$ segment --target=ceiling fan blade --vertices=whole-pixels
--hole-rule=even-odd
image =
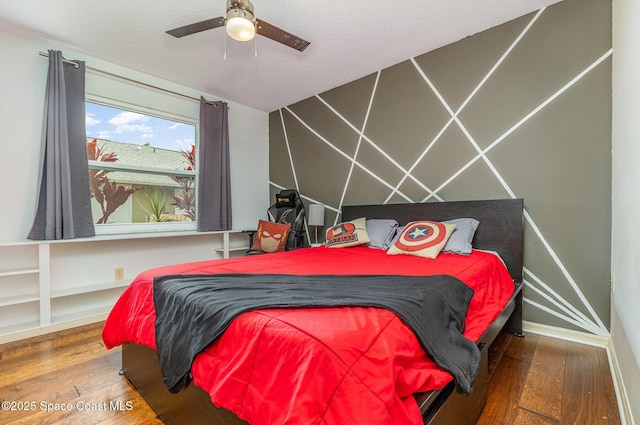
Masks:
[[[299,37],[294,35],[279,28],[260,19],[256,19],[257,25],[257,33],[266,37],[302,52],[309,46],[310,42],[304,40]]]
[[[206,20],[176,28],[165,32],[166,33],[178,38],[196,33],[207,30],[219,27],[224,26],[226,20],[223,16],[210,19]]]

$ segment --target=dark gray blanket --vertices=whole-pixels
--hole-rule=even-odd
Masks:
[[[422,346],[437,364],[454,376],[458,391],[467,394],[471,393],[479,365],[480,354],[476,345],[462,335],[468,306],[474,291],[457,279],[446,275],[431,276],[347,275],[299,275],[211,274],[205,275],[175,275],[159,276],[154,279],[154,299],[156,311],[156,340],[161,368],[167,388],[172,392],[177,392],[189,382],[192,361],[198,353],[220,336],[237,316],[248,311],[272,308],[334,307],[353,306],[382,308],[392,311],[411,327]]]

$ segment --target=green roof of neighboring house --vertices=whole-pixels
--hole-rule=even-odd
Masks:
[[[101,139],[97,139],[97,146],[103,153],[115,153],[118,159],[117,164],[129,164],[137,166],[181,170],[186,170],[191,164],[183,157],[182,152],[148,146],[138,145]],[[149,185],[169,187],[179,187],[179,184],[167,176],[134,172],[114,171],[109,171],[109,179],[122,184],[143,185]],[[93,138],[87,138],[88,142],[92,142]]]

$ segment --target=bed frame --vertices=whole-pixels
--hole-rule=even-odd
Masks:
[[[437,221],[466,217],[471,217],[481,221],[473,241],[474,248],[496,251],[502,257],[515,283],[515,292],[500,316],[495,320],[478,342],[481,353],[481,364],[472,395],[466,396],[456,393],[453,381],[443,389],[415,395],[423,416],[424,424],[433,425],[474,425],[487,401],[488,361],[488,350],[499,332],[507,332],[522,336],[523,212],[523,199],[503,200],[492,200],[349,206],[343,207],[342,220],[347,221],[361,217],[374,218],[394,218],[402,225],[414,220],[425,219]],[[229,411],[213,406],[207,392],[192,384],[175,394],[169,392],[163,382],[156,351],[136,344],[127,343],[122,346],[122,372],[166,425],[196,424],[233,425],[247,424]]]

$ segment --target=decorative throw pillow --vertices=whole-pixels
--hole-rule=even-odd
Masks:
[[[392,219],[368,219],[366,222],[366,228],[370,241],[368,245],[371,248],[384,249],[384,250],[388,249],[396,233],[398,226],[397,221]]]
[[[368,243],[370,241],[366,227],[366,219],[364,217],[347,222],[340,223],[330,228],[326,232],[326,241],[325,246],[333,248],[338,248],[354,246]]]
[[[290,224],[275,223],[259,219],[258,228],[251,250],[262,251],[268,253],[284,251],[286,246],[287,239],[290,231]]]
[[[470,255],[472,251],[472,241],[479,223],[480,222],[472,218],[458,218],[460,219],[447,220],[442,223],[455,224],[456,228],[450,236],[442,252],[445,253],[451,253],[465,255]]]
[[[455,224],[451,224],[423,220],[408,223],[394,244],[387,250],[387,254],[392,255],[405,254],[418,256],[426,258],[436,258],[445,245],[449,237],[455,228]]]

